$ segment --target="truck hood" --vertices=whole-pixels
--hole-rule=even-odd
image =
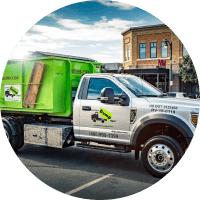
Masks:
[[[198,111],[200,108],[200,100],[198,99],[182,98],[155,98],[149,97],[151,98],[144,98],[150,103],[156,104],[154,103],[160,104],[164,104],[173,106],[177,106],[188,107],[196,108]]]

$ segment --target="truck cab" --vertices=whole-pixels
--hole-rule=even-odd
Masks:
[[[179,100],[172,98],[168,98],[159,90],[145,81],[136,76],[120,74],[87,74],[82,77],[75,99],[73,111],[73,115],[74,137],[83,142],[81,147],[89,147],[89,143],[94,142],[101,144],[113,145],[116,147],[122,146],[126,151],[135,150],[135,158],[138,159],[140,150],[142,153],[143,163],[148,172],[155,176],[160,177],[169,172],[182,156],[189,145],[195,130],[199,113],[200,104],[198,100],[186,99]],[[166,152],[173,152],[172,149],[176,149],[176,153],[171,154]],[[159,140],[160,145],[155,146]]]

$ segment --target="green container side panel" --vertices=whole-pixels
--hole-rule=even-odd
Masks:
[[[31,58],[27,60],[12,60],[8,61],[2,80],[0,106],[2,111],[12,113],[19,113],[33,114],[40,115],[46,113],[52,116],[56,116],[67,117],[71,115],[73,110],[72,104],[72,92],[76,91],[78,87],[81,78],[83,74],[90,73],[100,73],[100,67],[103,63],[92,62],[72,59],[56,57],[43,57],[41,58]],[[37,63],[41,61],[45,64],[45,68],[37,99],[35,108],[25,108],[23,105],[23,101],[28,85],[31,74],[33,67],[35,61]]]
[[[67,68],[66,63],[65,61],[57,60],[53,60],[53,97],[53,103],[54,107],[53,108],[53,113],[60,113],[60,112],[64,113],[66,112],[66,108],[67,96],[66,97],[67,90],[69,86],[67,84]]]
[[[79,83],[81,78],[84,74],[93,73],[97,73],[96,70],[96,65],[95,65],[91,63],[87,64],[89,63],[80,62],[78,63],[74,61],[72,61],[71,64],[71,85],[73,89],[78,88]]]

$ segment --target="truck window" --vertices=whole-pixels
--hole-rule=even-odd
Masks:
[[[102,89],[106,87],[110,87],[113,88],[114,92],[114,94],[117,98],[118,97],[122,94],[122,90],[116,85],[111,81],[107,79],[99,78],[90,78],[90,81],[88,90],[87,99],[92,100],[98,100],[96,99],[100,98],[100,94]]]

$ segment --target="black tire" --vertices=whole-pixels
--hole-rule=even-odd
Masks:
[[[10,144],[14,151],[18,150],[17,149],[18,143],[18,136],[14,135],[12,135],[12,132],[9,126],[5,123],[3,123],[4,128],[8,139]]]
[[[24,135],[17,135],[18,139],[18,143],[15,150],[16,151],[22,148],[24,144]]]
[[[24,137],[23,128],[23,124],[19,122],[16,122],[15,120],[15,127],[18,134],[17,136],[18,138],[18,143],[15,151],[16,151],[23,147],[24,143]]]
[[[149,173],[155,177],[160,178],[164,177],[165,175],[171,171],[181,158],[182,157],[184,153],[183,149],[178,142],[174,139],[168,136],[159,135],[149,139],[144,145],[142,149],[141,157],[142,161],[143,164],[148,173]]]
[[[96,119],[94,117],[93,122],[96,122]]]
[[[104,120],[101,120],[102,123],[104,123]]]

